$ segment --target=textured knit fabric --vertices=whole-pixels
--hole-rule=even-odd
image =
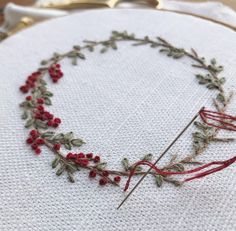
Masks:
[[[24,128],[18,105],[24,98],[18,89],[28,75],[36,69],[42,59],[50,57],[53,52],[64,52],[85,39],[96,40],[106,39],[112,30],[127,30],[141,37],[147,35],[153,38],[160,36],[176,45],[188,49],[192,47],[208,59],[215,58],[226,67],[223,74],[227,79],[226,90],[235,89],[236,57],[235,53],[236,43],[236,33],[216,24],[188,16],[149,10],[103,10],[82,13],[50,21],[26,30],[4,41],[0,46],[0,157],[0,231],[17,230],[21,231],[46,230],[54,231],[75,230],[94,230],[98,231],[137,230],[193,231],[204,230],[231,231],[236,229],[236,165],[232,166],[223,171],[200,180],[189,183],[180,188],[166,184],[161,188],[157,188],[152,177],[147,177],[140,186],[120,210],[115,209],[125,196],[122,190],[125,180],[121,181],[121,188],[111,186],[99,187],[96,180],[89,180],[87,172],[83,171],[76,173],[76,184],[68,183],[65,174],[58,178],[50,165],[53,158],[53,153],[44,148],[42,155],[37,158],[25,143],[28,130]],[[65,76],[58,85],[49,84],[49,89],[54,93],[53,102],[50,111],[61,118],[63,122],[59,131],[72,131],[88,143],[80,151],[99,153],[109,164],[109,168],[121,169],[120,161],[124,156],[135,162],[146,153],[153,153],[156,158],[190,120],[203,105],[211,108],[211,100],[215,93],[198,84],[194,76],[201,70],[192,67],[189,59],[174,60],[147,46],[134,47],[128,42],[121,42],[118,50],[102,54],[97,51],[93,53],[86,53],[87,59],[74,66],[66,59],[61,63]],[[211,144],[209,148],[198,160],[206,162],[217,160],[223,160],[235,155],[235,143],[225,144]],[[162,160],[160,166],[167,162],[174,153],[183,157],[192,151],[192,133],[194,128],[192,126]],[[235,100],[231,105],[228,112],[235,114],[236,105]],[[221,136],[236,136],[235,133],[226,133]],[[131,183],[131,187],[137,182],[138,178],[134,178]]]

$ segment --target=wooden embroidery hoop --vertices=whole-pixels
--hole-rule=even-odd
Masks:
[[[220,25],[230,29],[236,32],[236,26],[233,26],[229,24],[213,19],[203,16],[191,13],[180,11],[175,10],[159,9],[160,11],[171,12],[184,15],[190,16],[202,19],[203,20],[209,21]]]
[[[156,9],[160,11],[161,11],[174,13],[184,15],[190,16],[202,19],[203,20],[209,21],[214,23],[225,27],[235,32],[236,32],[236,26],[233,26],[224,22],[223,22],[213,19],[203,16],[192,13],[190,13],[182,11],[175,10],[161,9]],[[34,23],[30,23],[23,26],[22,25],[20,27],[20,23],[21,24],[23,23],[21,22],[14,28],[12,33],[11,34],[11,30],[8,34],[5,39],[6,39],[12,35],[16,34],[15,33],[20,31],[33,25],[40,23],[44,23],[46,21],[42,21],[40,22]],[[31,19],[30,17],[29,19]],[[1,43],[1,39],[0,41]]]

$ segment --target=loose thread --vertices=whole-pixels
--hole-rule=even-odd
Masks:
[[[236,125],[230,122],[231,121],[236,121],[236,117],[226,114],[218,112],[207,110],[203,108],[199,113],[201,118],[203,121],[203,122],[212,127],[214,127],[220,129],[231,131],[236,131]],[[210,120],[217,122],[217,123],[210,122]]]
[[[212,169],[199,173],[192,177],[184,179],[183,183],[184,182],[185,182],[200,178],[222,170],[226,168],[232,164],[236,161],[236,156],[226,161],[216,161],[209,163],[197,168],[190,170],[179,172],[166,171],[162,171],[162,170],[157,168],[154,164],[148,161],[143,160],[136,163],[133,168],[130,172],[128,179],[125,186],[124,191],[126,191],[129,187],[130,182],[133,175],[135,174],[135,170],[137,166],[142,165],[146,165],[150,167],[152,169],[158,174],[165,176],[172,175],[179,175],[190,174],[198,172],[204,169],[213,165],[221,165],[218,167],[212,168]],[[199,114],[202,120],[209,126],[221,129],[232,131],[236,131],[236,126],[232,123],[229,122],[232,121],[236,121],[236,117],[226,114],[209,110],[202,108],[199,112]],[[215,121],[219,123],[220,124],[209,122],[209,120]]]
[[[185,171],[180,172],[164,171],[158,168],[152,163],[148,161],[144,160],[135,163],[133,168],[130,172],[128,179],[125,186],[124,191],[126,191],[129,187],[131,179],[135,172],[136,167],[140,166],[141,165],[146,165],[152,168],[156,173],[164,176],[171,175],[181,175],[190,174],[201,171],[202,170],[213,165],[220,165],[219,167],[213,168],[209,170],[202,172],[190,178],[186,178],[183,182],[191,181],[191,180],[204,177],[205,176],[216,172],[228,167],[236,161],[236,156],[233,157],[233,158],[223,161],[214,161],[210,163],[204,165],[200,167]]]

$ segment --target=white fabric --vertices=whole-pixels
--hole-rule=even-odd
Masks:
[[[193,3],[169,0],[163,0],[162,8],[169,10],[176,10],[185,12],[189,13],[193,13],[198,15],[203,16],[223,22],[236,27],[236,15],[235,11],[221,3],[215,2]],[[67,13],[66,11],[56,10],[42,9],[38,9],[30,7],[24,7],[16,5],[12,3],[8,3],[6,7],[4,12],[5,18],[5,23],[2,30],[6,31],[14,27],[19,22],[21,18],[26,16],[31,17],[36,21],[39,21],[55,17],[65,16]],[[145,7],[144,5],[140,6],[136,4],[130,3],[120,3],[116,8],[132,8]],[[39,4],[45,2],[45,0],[38,0],[37,3]],[[81,10],[74,10],[78,12]]]
[[[82,171],[76,174],[77,183],[73,184],[68,182],[65,175],[57,177],[50,165],[54,155],[45,148],[40,157],[35,156],[25,142],[28,131],[23,126],[18,105],[24,98],[18,89],[28,75],[37,68],[40,61],[50,56],[54,51],[64,52],[85,39],[106,39],[112,30],[127,30],[141,36],[149,35],[151,37],[162,36],[176,45],[189,49],[193,47],[208,59],[215,57],[225,66],[224,75],[228,81],[226,86],[228,90],[235,88],[236,56],[234,51],[236,47],[236,33],[222,26],[193,17],[152,10],[95,10],[49,21],[26,30],[4,41],[0,47],[0,59],[2,63],[0,70],[0,189],[0,231],[67,230],[95,230],[99,231],[136,230],[194,231],[205,230],[223,231],[236,230],[236,166],[231,166],[226,170],[201,180],[190,183],[179,188],[166,184],[162,189],[156,188],[153,177],[147,177],[141,185],[120,210],[115,209],[125,196],[122,190],[125,182],[123,178],[120,188],[109,186],[103,188],[99,187],[96,180],[89,181],[86,172]],[[190,120],[195,113],[204,105],[210,107],[211,98],[215,93],[198,84],[194,76],[199,70],[191,67],[191,63],[188,59],[174,60],[147,46],[133,47],[128,43],[121,43],[117,51],[110,51],[103,55],[98,52],[86,53],[87,59],[74,68],[67,59],[61,63],[65,76],[58,85],[49,84],[49,89],[54,92],[53,103],[49,110],[63,119],[63,123],[59,131],[74,131],[77,136],[85,139],[87,143],[81,150],[100,154],[109,164],[109,168],[121,169],[120,160],[126,156],[132,161],[136,161],[146,153],[153,153],[156,159],[161,152]],[[205,162],[227,159],[235,154],[235,143],[211,145],[208,150],[198,159]],[[172,154],[177,154],[181,157],[191,152],[191,128],[161,161],[160,166],[168,161]],[[235,113],[236,105],[235,101],[230,107],[229,113]],[[138,181],[136,177],[131,183],[131,187]]]

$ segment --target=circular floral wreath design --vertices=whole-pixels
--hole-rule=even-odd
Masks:
[[[147,35],[143,38],[139,38],[125,31],[123,32],[113,31],[107,40],[99,41],[90,41],[86,40],[82,45],[77,45],[73,46],[72,50],[62,54],[54,53],[50,59],[42,61],[39,69],[28,77],[24,85],[19,88],[22,93],[30,93],[20,105],[23,111],[22,119],[26,120],[25,127],[31,129],[26,142],[38,156],[41,152],[41,146],[44,145],[54,153],[55,158],[52,162],[52,168],[56,168],[56,175],[60,176],[64,172],[66,173],[70,182],[75,182],[74,173],[82,169],[87,170],[89,178],[98,178],[99,185],[103,186],[109,184],[119,186],[122,177],[128,177],[130,174],[142,176],[147,172],[142,169],[141,165],[145,165],[152,166],[152,155],[148,154],[136,163],[130,163],[127,158],[122,159],[123,170],[112,170],[107,167],[107,163],[102,161],[100,156],[93,153],[75,153],[71,151],[74,147],[79,147],[86,143],[81,138],[75,138],[73,132],[61,133],[56,132],[57,127],[61,124],[61,119],[56,117],[50,112],[46,110],[46,106],[52,105],[51,98],[53,95],[47,88],[47,84],[43,77],[49,76],[52,82],[56,83],[63,77],[63,73],[61,69],[60,61],[64,59],[70,59],[73,65],[76,65],[78,61],[85,60],[85,51],[93,52],[95,48],[99,48],[101,53],[105,53],[109,50],[117,50],[119,42],[131,42],[133,46],[138,46],[145,45],[158,50],[171,58],[178,59],[185,57],[192,60],[194,68],[201,70],[201,73],[196,75],[199,84],[205,85],[210,90],[215,90],[217,94],[213,101],[214,108],[220,113],[224,113],[232,98],[232,93],[226,93],[223,87],[226,79],[219,76],[223,70],[223,66],[217,64],[216,59],[211,59],[209,63],[193,49],[189,51],[174,46],[165,40],[159,37],[151,40]],[[155,178],[156,185],[159,187],[165,182],[171,183],[178,186],[184,183],[164,174],[160,174],[160,171],[166,171],[179,173],[184,172],[187,166],[196,165],[202,166],[202,163],[196,160],[197,156],[203,153],[206,148],[213,142],[229,142],[234,140],[230,138],[222,138],[218,137],[219,128],[212,127],[203,121],[195,121],[194,124],[196,131],[192,134],[193,138],[193,150],[191,154],[180,159],[176,156],[172,157],[167,165],[161,168],[159,172],[154,169],[148,173]],[[62,153],[62,146],[69,151],[66,155]]]

